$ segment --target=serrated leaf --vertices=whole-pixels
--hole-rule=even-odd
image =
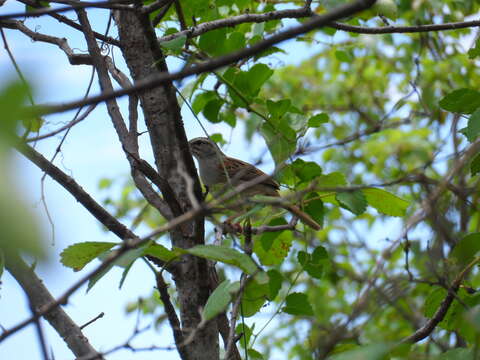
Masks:
[[[232,293],[231,291],[232,283],[227,279],[217,286],[217,287],[210,295],[204,308],[202,314],[202,318],[207,321],[212,319],[225,310],[230,302],[232,298]]]
[[[297,259],[302,266],[305,271],[311,276],[317,279],[321,279],[323,276],[325,267],[328,263],[328,254],[324,247],[318,246],[311,255],[301,250],[297,255]]]
[[[286,306],[282,310],[286,313],[293,315],[310,316],[314,315],[313,309],[310,303],[306,294],[300,293],[292,293],[286,297]]]
[[[439,104],[442,109],[452,112],[470,114],[474,112],[480,105],[480,92],[475,90],[466,88],[462,88],[453,91],[440,100]]]
[[[480,153],[478,154],[477,154],[471,162],[470,164],[471,176],[473,176],[477,175],[480,171]]]
[[[322,169],[317,163],[309,161],[305,161],[301,159],[297,159],[291,164],[294,172],[297,177],[303,182],[308,182],[319,177],[322,173]]]
[[[375,208],[379,212],[386,215],[399,217],[404,216],[409,205],[409,202],[393,194],[382,189],[374,188],[370,188],[364,189],[362,191],[369,205]]]
[[[186,253],[205,258],[212,260],[218,261],[238,267],[246,273],[251,275],[257,271],[257,266],[251,258],[245,254],[241,253],[234,249],[227,247],[223,246],[209,245],[198,245],[190,249],[182,250]]]
[[[63,265],[71,268],[75,271],[79,271],[87,264],[96,258],[101,254],[109,250],[116,245],[118,245],[117,243],[103,242],[85,242],[81,243],[78,243],[71,245],[62,251],[60,255],[60,260]]]
[[[336,199],[340,204],[344,208],[350,211],[355,215],[359,215],[366,211],[367,203],[365,196],[361,190],[357,190],[350,192],[342,192],[336,194]]]
[[[285,259],[289,252],[293,240],[290,232],[284,231],[274,237],[272,242],[270,237],[264,238],[264,241],[255,241],[253,248],[254,253],[258,256],[262,264],[269,266],[281,264]],[[269,249],[267,250],[264,249],[264,246]],[[262,234],[262,238],[265,234]],[[268,245],[266,239],[268,239]]]

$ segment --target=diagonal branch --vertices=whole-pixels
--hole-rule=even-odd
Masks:
[[[357,0],[348,4],[338,7],[327,13],[314,18],[301,25],[288,29],[256,43],[247,48],[222,56],[214,58],[210,60],[184,69],[175,73],[162,72],[137,80],[133,86],[129,88],[110,92],[106,92],[89,98],[58,105],[43,106],[37,111],[41,114],[48,114],[62,112],[69,110],[88,104],[97,103],[136,92],[156,87],[174,80],[178,80],[193,75],[215,70],[219,68],[253,56],[272,46],[310,31],[316,29],[323,27],[334,21],[354,14],[367,9],[375,3],[375,0]]]
[[[115,129],[131,166],[133,180],[148,202],[153,206],[167,219],[172,218],[172,211],[168,205],[153,189],[144,177],[135,169],[135,162],[129,154],[138,154],[137,134],[133,134],[128,131],[115,99],[107,100],[107,109],[113,123]],[[86,13],[84,9],[76,10],[80,22],[83,27],[87,44],[94,66],[97,71],[101,89],[108,92],[113,91],[113,86],[108,74],[108,69],[94,36]]]
[[[473,268],[476,265],[480,262],[480,258],[477,257],[467,265],[457,276],[450,287],[448,289],[448,293],[431,319],[423,326],[414,333],[406,338],[402,340],[402,343],[415,343],[420,341],[430,335],[437,325],[443,320],[455,298],[461,284],[465,278],[470,272]]]
[[[7,269],[20,285],[27,295],[30,300],[35,314],[34,318],[38,321],[39,315],[43,308],[56,301],[55,300],[43,283],[37,276],[33,270],[15,253],[10,252],[5,256]],[[50,324],[64,340],[70,349],[76,357],[85,356],[95,356],[96,359],[104,359],[90,344],[78,325],[67,315],[61,307],[56,307],[44,315],[46,319]]]

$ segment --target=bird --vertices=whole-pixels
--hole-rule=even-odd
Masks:
[[[256,195],[263,195],[275,197],[280,197],[279,189],[280,185],[271,177],[250,163],[234,158],[226,156],[220,149],[215,142],[206,137],[198,137],[190,140],[189,145],[192,154],[198,161],[200,177],[207,190],[211,187],[221,185],[226,185],[230,184],[235,187],[251,181],[256,182],[253,180],[260,177],[259,182],[247,188],[240,192],[240,196],[250,197]],[[315,230],[320,230],[321,226],[310,216],[295,205],[289,204],[278,204],[296,216],[303,222]]]

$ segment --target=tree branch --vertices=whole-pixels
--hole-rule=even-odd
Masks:
[[[45,105],[37,108],[37,113],[42,114],[49,114],[67,111],[84,105],[102,102],[114,98],[156,87],[174,80],[182,79],[192,75],[200,74],[205,72],[212,71],[224,66],[255,55],[274,45],[315,29],[325,26],[331,22],[351,15],[366,9],[372,6],[375,0],[356,0],[354,2],[338,7],[327,13],[314,18],[301,25],[288,29],[256,43],[247,48],[222,56],[214,58],[209,61],[188,67],[175,73],[161,72],[136,80],[134,85],[130,88],[110,92],[106,92],[96,96],[59,105]]]
[[[117,3],[132,3],[134,0],[116,0],[114,1],[84,2],[80,1],[69,1],[71,5],[64,7],[55,8],[51,8],[39,7],[39,9],[27,12],[19,12],[2,15],[0,15],[0,20],[19,18],[38,17],[38,16],[56,14],[63,12],[71,11],[80,9],[91,8],[116,9],[133,11],[134,9],[127,5],[122,5]],[[61,3],[59,0],[55,2]],[[63,2],[66,3],[67,1]]]
[[[62,15],[55,13],[49,14],[49,16],[77,30],[82,31],[82,27],[74,21]],[[96,32],[94,32],[96,38],[114,46],[119,46],[119,41],[110,37],[104,35]],[[31,7],[36,8],[42,8],[41,4],[34,0],[18,0],[22,3]]]
[[[45,318],[63,339],[76,357],[85,356],[94,356],[99,359],[104,359],[90,344],[88,340],[83,334],[79,326],[66,314],[62,308],[56,307],[48,312],[42,311],[47,307],[56,301],[32,269],[14,252],[10,252],[5,256],[6,264],[6,268],[21,286],[30,300],[35,314],[32,318],[38,320],[39,316],[43,313]],[[7,333],[5,332],[1,334],[2,340]]]
[[[71,65],[91,65],[92,63],[90,55],[84,54],[75,54],[68,44],[67,40],[64,38],[60,38],[40,33],[33,31],[26,26],[25,26],[23,22],[15,20],[0,20],[0,27],[11,29],[15,29],[20,31],[34,41],[38,41],[52,44],[58,46],[66,55]]]
[[[480,258],[477,257],[467,265],[462,272],[459,273],[455,279],[452,284],[448,289],[448,293],[433,316],[424,326],[419,329],[413,334],[406,338],[402,340],[402,344],[407,342],[414,343],[420,341],[430,335],[435,328],[444,318],[448,310],[455,299],[460,286],[464,279],[469,273],[473,268],[474,266],[480,262]]]

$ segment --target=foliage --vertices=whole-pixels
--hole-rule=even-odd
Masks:
[[[287,230],[291,215],[270,205],[269,199],[252,198],[243,233],[225,234],[222,245],[198,245],[185,249],[171,247],[167,233],[124,254],[89,280],[89,289],[115,265],[124,267],[120,287],[135,260],[150,255],[168,265],[191,255],[217,264],[225,278],[211,293],[200,314],[206,322],[229,310],[240,295],[240,321],[236,331],[244,337],[240,342],[251,359],[269,359],[282,351],[286,359],[381,359],[437,359],[474,358],[480,341],[478,315],[480,276],[476,266],[480,247],[479,176],[480,103],[478,57],[480,53],[478,41],[469,48],[463,46],[477,36],[475,28],[400,34],[362,34],[337,30],[332,25],[295,38],[303,47],[302,56],[291,60],[290,45],[270,47],[250,58],[198,76],[181,86],[182,106],[204,122],[244,131],[244,139],[254,150],[262,139],[276,168],[273,175],[282,186],[284,200],[297,203],[324,228],[317,232],[301,224]],[[167,55],[188,65],[238,51],[287,27],[287,21],[275,19],[259,23],[246,23],[207,31],[197,37],[179,36],[159,43]],[[370,27],[457,22],[479,13],[480,5],[472,0],[424,1],[384,0],[373,9],[345,20],[346,25]],[[160,39],[201,23],[252,13],[267,13],[291,6],[303,6],[304,1],[182,0],[183,13],[172,5],[156,29]],[[149,205],[131,182],[122,183],[122,192],[114,192],[113,180],[101,179],[99,186],[106,195],[104,204],[119,220],[134,219],[134,228],[140,224],[153,230],[167,222]],[[105,261],[121,244],[98,242],[73,244],[61,254],[61,263],[77,272],[96,258]],[[424,324],[435,319],[451,292],[456,294],[426,341],[398,345]],[[144,314],[153,316],[159,303],[154,294],[148,303],[130,304],[130,308],[144,308]],[[27,252],[36,243],[14,226],[10,237],[28,239],[19,248]],[[23,125],[27,131],[39,132],[44,121],[28,116]],[[314,13],[324,13],[341,2],[319,1],[313,4]],[[215,226],[225,219],[222,212],[213,212],[206,218]],[[260,327],[257,315],[267,314],[274,326]],[[212,138],[223,146],[227,134],[215,134]],[[207,243],[219,236],[207,231]],[[301,24],[303,19],[289,19],[288,24]],[[278,227],[272,231],[260,232],[263,226]],[[9,95],[9,89],[0,98],[0,106]],[[15,121],[25,116],[22,112],[12,115]],[[5,202],[0,191],[0,211]],[[12,111],[24,108],[13,104]],[[0,224],[9,222],[0,215]]]

